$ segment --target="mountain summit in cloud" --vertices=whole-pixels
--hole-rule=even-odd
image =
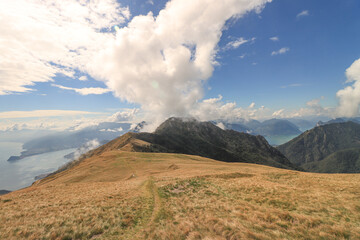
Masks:
[[[155,118],[162,120],[171,115],[180,116],[187,116],[203,96],[204,84],[211,76],[216,65],[217,46],[220,40],[226,21],[232,18],[239,19],[245,14],[251,11],[259,12],[269,0],[251,0],[239,1],[231,0],[219,1],[213,0],[209,1],[171,0],[155,17],[151,11],[146,15],[135,16],[125,27],[119,28],[116,32],[116,38],[98,57],[94,58],[89,71],[91,75],[104,81],[109,88],[113,90],[115,95],[122,99],[140,104],[144,110],[150,113]]]

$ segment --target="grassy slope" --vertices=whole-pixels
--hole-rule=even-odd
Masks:
[[[111,151],[85,160],[75,167],[40,181],[30,187],[0,197],[0,239],[182,239],[341,239],[360,239],[360,203],[358,197],[360,193],[360,175],[352,174],[325,174],[305,173],[252,164],[220,162],[200,157],[176,154]]]

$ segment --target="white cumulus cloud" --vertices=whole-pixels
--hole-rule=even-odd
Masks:
[[[338,116],[353,117],[359,115],[360,97],[360,59],[358,59],[346,70],[347,82],[349,83],[353,83],[353,85],[345,87],[344,89],[338,91],[336,95],[339,100],[339,105],[337,109]]]
[[[90,59],[115,37],[107,31],[114,25],[124,23],[130,14],[128,8],[123,8],[114,0],[63,0],[59,1],[45,0],[13,0],[11,1],[0,1],[0,14],[1,18],[0,25],[0,95],[22,92],[31,91],[31,86],[38,82],[44,82],[53,81],[53,77],[57,74],[64,74],[70,77],[74,77],[74,70],[86,71],[86,66]]]
[[[201,102],[191,111],[191,115],[202,121],[219,120],[227,122],[237,122],[241,119],[265,119],[271,117],[271,110],[262,106],[258,108],[255,108],[255,103],[251,103],[247,108],[238,107],[236,102],[231,102],[225,103],[221,101],[223,97],[219,96],[219,98],[206,99]]]
[[[136,118],[139,113],[140,110],[138,108],[135,108],[131,109],[124,109],[121,111],[115,113],[107,119],[108,121],[113,122],[133,122]]]
[[[290,111],[282,111],[281,113],[281,117],[288,118],[311,117],[318,116],[335,117],[335,108],[331,107],[323,107],[320,102],[323,98],[323,97],[320,98],[311,100],[307,102],[305,107],[302,107],[296,110]]]
[[[308,10],[305,10],[301,11],[301,12],[297,14],[297,18],[307,16],[309,15],[309,11]]]
[[[269,38],[270,40],[276,42],[274,41],[279,41],[279,38],[276,36]]]
[[[290,51],[290,48],[286,47],[284,47],[282,48],[277,51],[273,51],[271,54],[272,56],[277,55],[284,54],[289,51]]]
[[[226,0],[222,1],[214,0],[172,0],[167,3],[165,8],[156,17],[150,12],[146,15],[136,16],[124,27],[118,29],[115,41],[111,44],[90,64],[89,72],[94,78],[103,80],[118,98],[129,102],[140,104],[145,111],[150,112],[152,117],[163,119],[170,116],[187,116],[191,110],[203,96],[203,89],[204,83],[212,74],[216,63],[215,59],[218,49],[217,45],[221,37],[224,26],[227,20],[233,17],[240,18],[248,12],[253,10],[259,12],[269,0]]]
[[[260,12],[269,0],[170,0],[156,17],[151,11],[146,15],[135,16],[125,25],[130,16],[129,8],[124,8],[115,0],[64,0],[60,1],[44,0],[14,0],[12,1],[0,1],[0,42],[0,94],[31,91],[31,86],[38,82],[54,81],[55,74],[64,74],[76,80],[75,73],[80,72],[106,84],[107,88],[79,88],[67,87],[54,83],[53,86],[66,90],[72,90],[84,95],[91,94],[101,94],[111,90],[121,100],[138,104],[150,117],[162,120],[170,116],[187,116],[202,104],[204,83],[212,74],[217,63],[215,59],[219,49],[218,45],[226,22],[231,18],[238,19],[250,11]],[[241,38],[231,44],[234,49],[242,44]],[[116,28],[116,34],[110,30]],[[83,76],[80,80],[86,80]]]

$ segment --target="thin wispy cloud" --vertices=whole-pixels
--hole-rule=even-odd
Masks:
[[[78,78],[80,79],[78,80],[83,81],[87,81],[88,80],[87,76],[82,76]]]
[[[268,39],[271,39],[269,40],[276,42],[274,41],[279,41],[279,37],[275,36]]]
[[[75,92],[80,94],[81,95],[91,95],[89,94],[99,95],[107,93],[111,91],[110,89],[102,88],[92,88],[94,87],[86,88],[78,88],[66,87],[61,85],[55,84],[50,84],[53,86],[64,90],[68,90],[75,91]]]
[[[62,110],[35,110],[31,111],[14,111],[0,112],[0,119],[4,119],[25,118],[30,118],[49,117],[72,116],[79,115],[102,114],[103,113],[94,112],[82,111]]]
[[[226,45],[224,49],[227,50],[232,49],[236,49],[242,45],[246,43],[251,42],[251,43],[255,42],[256,38],[254,37],[250,39],[246,39],[242,37],[240,37],[235,40],[228,43]]]
[[[291,84],[282,86],[280,87],[284,89],[287,88],[300,87],[304,85],[297,83],[293,83],[295,84]]]
[[[299,13],[298,13],[296,17],[298,18],[302,17],[307,16],[309,15],[309,11],[308,10],[304,10],[302,11]]]
[[[289,50],[290,52],[290,48],[286,47],[284,47],[276,51],[273,51],[271,54],[271,56],[279,55],[287,53]]]

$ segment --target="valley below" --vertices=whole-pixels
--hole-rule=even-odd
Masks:
[[[68,169],[36,182],[30,187],[0,196],[0,239],[7,239],[360,239],[360,204],[358,198],[360,191],[360,174],[322,174],[301,172],[248,163],[227,163],[192,155],[134,152],[112,149],[86,158]]]

